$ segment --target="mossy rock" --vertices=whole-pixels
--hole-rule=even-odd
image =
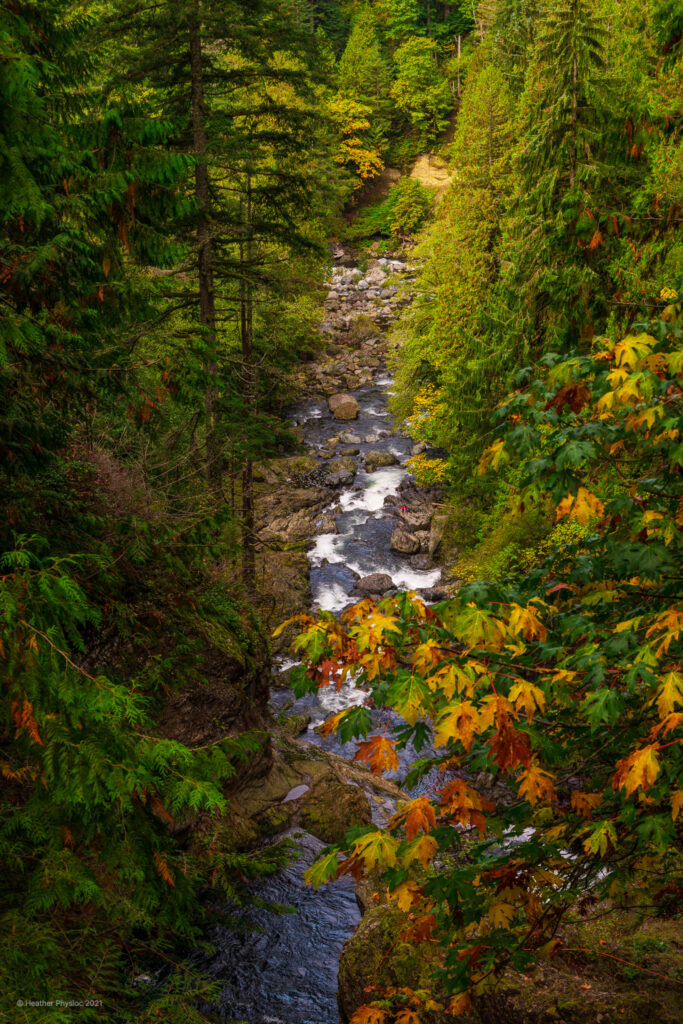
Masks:
[[[435,1000],[448,1002],[446,994],[440,991],[432,975],[439,965],[437,960],[438,954],[430,944],[415,945],[400,938],[401,933],[410,923],[408,915],[387,904],[380,904],[367,911],[356,931],[344,945],[340,960],[338,980],[338,999],[341,1021],[348,1024],[356,1010],[370,999],[365,990],[371,984],[379,989],[408,987],[415,990],[424,989],[430,992]],[[453,1018],[437,1011],[419,1011],[421,1024],[453,1024]],[[459,1024],[472,1024],[473,1017],[463,1016],[457,1018]]]
[[[367,797],[363,790],[356,786],[345,784],[333,773],[327,773],[314,782],[301,801],[301,825],[317,837],[328,844],[340,843],[349,829],[356,826],[371,824],[371,808]]]
[[[308,714],[295,714],[287,717],[282,723],[281,727],[286,734],[290,736],[295,737],[306,731],[311,721],[311,716]]]
[[[293,806],[291,802],[290,803],[277,805],[267,808],[257,817],[256,824],[259,835],[264,838],[278,835],[286,830],[289,826],[293,813]]]

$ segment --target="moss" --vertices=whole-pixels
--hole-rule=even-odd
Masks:
[[[367,795],[358,787],[343,783],[331,771],[316,780],[302,799],[301,810],[301,823],[307,830],[326,843],[340,843],[349,829],[355,826],[370,824],[371,820],[371,811]]]

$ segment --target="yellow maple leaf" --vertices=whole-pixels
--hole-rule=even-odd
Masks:
[[[438,719],[434,735],[434,747],[447,746],[450,740],[460,740],[468,754],[471,749],[474,737],[479,731],[479,712],[473,703],[467,699],[456,705],[449,705]]]
[[[660,718],[664,719],[673,713],[677,704],[683,706],[683,674],[676,671],[672,671],[663,676],[656,696],[657,708]]]
[[[675,821],[683,808],[683,789],[678,789],[673,791],[671,795],[672,815],[672,819]]]
[[[527,799],[533,807],[541,800],[550,802],[554,799],[555,793],[554,780],[552,775],[541,768],[535,759],[529,767],[522,773],[519,788],[520,795]]]
[[[507,928],[514,918],[516,913],[514,905],[503,901],[493,901],[490,906],[487,915],[488,920],[493,928]]]
[[[352,1016],[350,1024],[385,1024],[387,1017],[387,1012],[383,1009],[370,1006],[361,1006]]]
[[[490,469],[496,470],[503,464],[509,462],[509,456],[505,449],[505,444],[504,440],[500,439],[490,446],[482,453],[479,463],[479,474],[483,475]]]
[[[418,902],[422,895],[423,891],[419,885],[413,881],[407,881],[400,884],[389,893],[389,898],[396,901],[399,909],[404,912],[409,911],[414,904]]]
[[[659,772],[659,763],[656,744],[652,744],[635,751],[618,762],[616,771],[613,780],[614,789],[620,788],[625,790],[627,798],[639,788],[645,792],[651,788]]]
[[[602,797],[602,793],[589,793],[578,790],[574,790],[571,794],[571,807],[578,813],[585,817],[590,817],[591,813],[600,804]]]
[[[546,698],[544,692],[537,686],[525,680],[514,685],[511,689],[509,695],[509,699],[518,711],[523,708],[526,714],[528,722],[530,723],[537,708],[542,713],[546,704]]]
[[[511,632],[515,634],[522,634],[526,640],[531,641],[537,639],[543,642],[546,638],[548,632],[538,616],[538,609],[532,605],[527,605],[525,608],[513,603],[508,625]]]
[[[455,995],[451,999],[448,1008],[449,1015],[457,1016],[462,1015],[471,1008],[471,996],[466,992]]]
[[[367,871],[377,867],[382,868],[395,866],[399,842],[395,838],[378,831],[365,835],[355,842],[353,850],[353,856],[362,859]]]
[[[417,859],[422,864],[423,868],[427,869],[434,858],[438,849],[438,845],[435,839],[431,836],[423,835],[409,842],[401,856],[401,864],[406,867]]]
[[[582,525],[588,525],[594,517],[602,518],[604,514],[604,504],[591,492],[582,486],[578,488],[577,496],[569,496],[561,500],[556,510],[556,517],[558,521],[565,516],[575,519]]]

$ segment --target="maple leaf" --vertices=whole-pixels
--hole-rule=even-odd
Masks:
[[[422,888],[414,881],[401,882],[395,889],[393,889],[389,894],[390,899],[396,900],[398,906],[401,911],[405,912],[409,911],[414,904],[418,902],[423,894]]]
[[[587,854],[596,854],[605,855],[609,846],[616,848],[617,844],[617,838],[616,831],[612,822],[606,821],[599,823],[591,834],[584,842],[584,849]]]
[[[404,941],[417,945],[430,939],[436,928],[436,918],[434,914],[428,914],[419,918],[409,927],[403,930],[400,934],[400,938]]]
[[[531,683],[526,681],[522,681],[514,685],[509,692],[509,699],[515,706],[519,710],[521,706],[526,714],[528,722],[531,722],[534,713],[537,708],[541,712],[545,709],[546,699],[543,690]]]
[[[508,717],[502,717],[498,723],[498,730],[489,742],[492,754],[500,769],[513,768],[520,766],[528,768],[531,762],[531,746],[529,736],[515,729]]]
[[[672,814],[672,818],[675,822],[683,807],[683,789],[678,789],[673,791],[671,795]]]
[[[434,747],[445,746],[452,740],[460,740],[466,752],[470,753],[475,734],[479,733],[479,712],[471,701],[465,700],[454,706],[450,705],[446,708],[437,721],[437,725],[434,735]]]
[[[370,1006],[361,1006],[352,1016],[350,1024],[385,1024],[387,1017],[387,1012],[383,1009]]]
[[[488,920],[493,928],[507,928],[515,917],[516,911],[514,905],[503,901],[494,900],[490,906],[487,915]]]
[[[407,844],[405,851],[401,855],[401,864],[406,867],[417,859],[422,864],[423,868],[427,869],[436,854],[438,847],[436,840],[432,836],[423,835]]]
[[[621,788],[625,790],[627,798],[639,787],[644,792],[651,788],[659,772],[659,761],[657,755],[657,747],[654,743],[632,753],[618,762],[613,779],[613,786],[614,790]]]
[[[339,866],[337,852],[334,851],[316,860],[304,873],[304,879],[306,884],[310,885],[316,890],[331,878],[336,877]]]
[[[393,866],[396,862],[396,856],[399,843],[395,838],[378,831],[367,834],[355,842],[353,852],[354,858],[362,860],[367,871],[377,867],[384,868]]]
[[[602,518],[604,514],[604,505],[594,494],[580,485],[576,496],[568,496],[561,500],[556,509],[556,517],[558,521],[567,515],[576,520],[582,525],[588,525],[594,517]]]
[[[494,804],[482,798],[474,788],[470,786],[462,778],[449,781],[439,792],[442,814],[454,819],[465,827],[476,827],[482,836],[486,830],[486,819],[483,811],[491,811],[495,809]]]
[[[574,790],[571,794],[571,807],[578,813],[585,817],[590,817],[593,810],[597,808],[601,802],[602,798],[602,793],[588,793],[578,790]]]
[[[545,627],[538,617],[538,610],[533,605],[529,605],[525,608],[513,603],[511,613],[508,625],[511,632],[517,634],[521,633],[525,639],[531,641],[537,639],[543,642],[547,636],[547,631]]]
[[[428,798],[424,797],[418,797],[405,805],[390,821],[390,827],[394,827],[405,821],[405,832],[407,840],[412,840],[420,831],[427,835],[436,825],[436,817],[434,809]]]
[[[627,335],[614,347],[614,354],[616,365],[635,369],[641,361],[651,354],[656,343],[655,338],[645,333],[641,333],[637,335]]]
[[[458,1016],[468,1012],[471,1008],[471,998],[467,991],[456,995],[451,998],[448,1008],[448,1013],[454,1016]]]
[[[395,1024],[421,1024],[420,1019],[414,1011],[406,1008],[400,1011],[395,1018]]]
[[[395,751],[396,741],[380,736],[374,736],[359,744],[354,760],[366,762],[371,768],[373,774],[378,775],[385,771],[396,770],[399,766],[399,760]]]
[[[320,731],[323,736],[327,736],[331,733],[336,732],[341,721],[346,717],[348,709],[344,709],[327,719],[320,727]]]
[[[547,402],[545,409],[556,408],[560,413],[567,404],[573,412],[578,414],[591,398],[591,391],[586,385],[578,382],[574,382],[561,388],[553,398]]]
[[[553,776],[541,768],[535,758],[526,771],[522,774],[519,789],[520,794],[534,807],[540,800],[550,802],[554,799],[555,791]]]
[[[656,699],[658,712],[661,719],[665,719],[668,716],[674,713],[676,704],[683,706],[683,673],[672,671],[662,677],[661,685],[657,693]]]

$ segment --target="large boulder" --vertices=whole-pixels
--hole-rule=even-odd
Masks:
[[[368,472],[373,472],[379,468],[397,465],[399,461],[395,454],[389,452],[373,450],[366,453],[365,462],[365,467]]]
[[[409,533],[397,527],[392,534],[390,544],[391,550],[399,554],[410,555],[419,553],[420,548],[420,540],[412,534]]]
[[[333,486],[348,486],[352,484],[357,470],[357,465],[355,460],[349,456],[345,456],[334,460],[329,464],[329,474],[326,481]]]
[[[365,594],[383,594],[392,589],[394,585],[392,578],[387,574],[379,573],[375,573],[362,578],[355,583],[355,589]]]
[[[329,408],[336,420],[353,420],[357,418],[359,414],[359,406],[357,401],[351,394],[345,393],[337,393],[331,395],[328,400]]]
[[[360,787],[344,783],[334,773],[324,775],[314,782],[301,800],[301,826],[327,844],[341,843],[349,828],[371,824],[371,810],[368,798]]]

